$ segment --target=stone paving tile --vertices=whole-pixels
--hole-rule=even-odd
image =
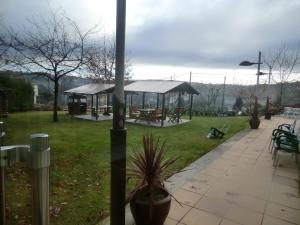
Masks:
[[[232,162],[231,162],[227,160],[222,160],[218,159],[220,160],[216,160],[210,165],[210,169],[211,168],[219,170],[226,171],[231,167],[233,166]]]
[[[287,206],[288,207],[300,210],[300,198],[299,194],[294,194],[296,193],[285,191],[281,192],[277,192],[273,191],[270,195],[269,201]]]
[[[225,218],[241,224],[246,225],[260,225],[263,217],[263,215],[262,213],[258,213],[242,207],[237,205],[233,205],[228,211],[225,216]]]
[[[194,176],[194,180],[195,178],[198,182],[203,184],[210,185],[210,186],[214,184],[218,179],[215,177],[207,175],[205,175],[201,172],[199,173],[198,173]]]
[[[211,168],[207,168],[203,170],[202,173],[203,175],[214,176],[212,177],[220,178],[225,176],[225,172],[222,170]]]
[[[183,189],[180,189],[173,193],[173,195],[179,202],[189,206],[193,206],[200,200],[203,195],[197,194],[193,192],[188,191]]]
[[[275,176],[276,175],[289,178],[297,180],[299,180],[299,176],[297,168],[288,168],[278,167],[275,172]]]
[[[290,186],[277,183],[273,183],[271,191],[273,194],[273,192],[284,193],[290,193],[288,194],[296,196],[300,198],[300,190],[299,188],[295,188]]]
[[[231,191],[233,190],[228,190],[221,188],[214,187],[210,189],[209,189],[207,193],[204,195],[207,197],[215,198],[220,199],[222,199],[230,201],[235,202],[237,201],[239,197],[239,193],[235,192]]]
[[[190,211],[189,211],[187,215],[182,219],[181,223],[188,225],[198,225],[202,223],[206,225],[219,225],[222,219],[222,218],[213,214],[200,210],[194,208]]]
[[[223,217],[231,206],[232,204],[231,202],[227,201],[227,200],[204,196],[195,206],[195,208],[211,213],[216,215],[219,216]]]
[[[192,181],[194,182],[187,182],[182,188],[182,189],[193,192],[199,194],[201,194],[202,195],[206,193],[210,187],[208,184],[204,184],[200,182],[196,181]]]
[[[164,224],[165,225],[177,225],[178,221],[168,218],[167,218]]]
[[[237,205],[242,207],[259,213],[263,213],[265,209],[267,201],[248,195],[239,195],[238,199],[235,201],[234,201]]]
[[[268,203],[266,209],[265,214],[269,215],[270,216],[296,224],[300,224],[300,210],[293,209],[282,205],[272,203]]]
[[[174,200],[172,200],[171,205],[170,211],[168,217],[174,220],[179,221],[183,218],[183,217],[191,208],[192,207],[182,204],[180,205],[179,203]]]
[[[240,224],[226,219],[223,219],[220,225],[242,225]]]
[[[294,179],[286,177],[274,175],[273,177],[273,181],[271,182],[281,184],[296,188],[299,188],[299,181],[296,179]]]
[[[286,221],[281,220],[276,218],[265,215],[264,216],[263,220],[262,225],[295,225]]]
[[[226,190],[230,192],[238,192],[240,188],[240,183],[235,181],[237,181],[236,179],[232,179],[224,178],[222,179],[218,179],[213,185],[213,187],[218,188],[220,188]]]
[[[246,194],[258,198],[265,200],[268,200],[269,196],[269,188],[258,185],[254,185],[250,186],[246,183],[242,183],[241,186],[240,191],[242,194]]]

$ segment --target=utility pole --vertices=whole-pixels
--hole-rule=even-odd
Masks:
[[[189,100],[190,106],[189,113],[190,121],[192,117],[192,106],[193,100],[192,96],[194,95],[190,94],[189,96]],[[190,71],[190,75],[189,80],[190,85],[191,85],[192,75],[192,71]]]
[[[272,68],[273,67],[269,66],[269,71],[268,84],[270,84],[272,73]]]
[[[223,92],[222,97],[222,108],[221,106],[222,110],[222,114],[224,111],[224,102],[225,98],[224,100],[225,94],[225,90],[226,80],[226,76],[224,76]]]
[[[257,65],[258,63],[257,72],[257,87],[259,84],[259,80],[260,72],[261,58],[261,51],[259,51],[258,61]]]

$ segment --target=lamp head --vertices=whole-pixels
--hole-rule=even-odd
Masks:
[[[268,75],[270,73],[260,72],[258,73],[256,74],[258,75]]]
[[[258,63],[256,63],[247,61],[243,61],[238,65],[241,66],[250,66],[256,64]]]

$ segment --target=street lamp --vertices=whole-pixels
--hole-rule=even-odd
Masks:
[[[260,65],[262,64],[261,59],[261,51],[259,51],[258,62],[243,61],[238,65],[243,66],[251,66],[255,64],[259,65],[257,67],[257,74],[256,72],[257,77],[257,81],[256,88],[257,89],[259,84],[259,76],[269,74],[269,85],[270,83],[270,78],[271,70],[269,66],[269,73],[265,73],[260,71]],[[268,110],[269,106],[269,97],[267,97],[267,101],[266,106],[267,111],[266,114],[268,113],[269,114]],[[255,96],[255,105],[254,107],[257,112],[257,96]],[[267,118],[266,115],[265,118]],[[257,91],[259,90],[255,90]],[[254,113],[256,112],[252,112]]]
[[[264,73],[260,72],[260,65],[264,63],[261,62],[261,51],[259,51],[258,62],[243,61],[238,65],[241,66],[251,66],[256,64],[258,65],[257,70],[257,85],[259,85],[259,77],[260,75],[264,75]]]
[[[124,125],[125,119],[124,109],[125,105],[124,92],[124,70],[125,44],[126,4],[126,0],[117,0],[116,33],[116,51],[115,86],[113,96],[113,127],[110,132],[111,142],[111,189],[110,224],[113,225],[125,225],[125,204],[126,170],[126,138],[127,132]]]

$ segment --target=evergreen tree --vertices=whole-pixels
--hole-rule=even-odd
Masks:
[[[239,95],[236,99],[236,100],[233,107],[234,110],[241,110],[243,105],[243,101],[241,97]]]

